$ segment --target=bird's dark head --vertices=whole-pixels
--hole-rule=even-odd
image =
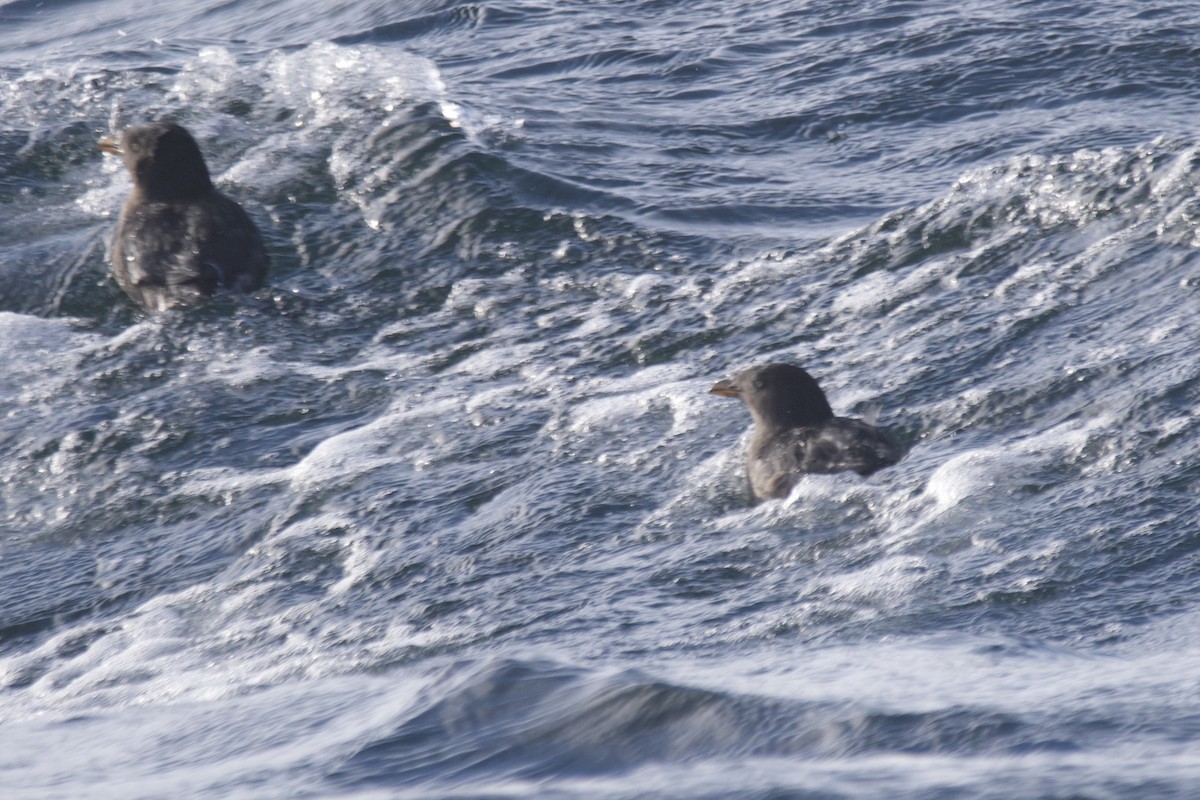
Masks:
[[[803,369],[786,363],[771,363],[744,370],[731,379],[718,381],[709,392],[721,396],[739,398],[748,407],[756,423],[771,426],[815,425],[831,418],[833,413],[827,399],[814,378]]]
[[[161,201],[177,201],[193,199],[211,190],[212,183],[199,147],[187,129],[172,123],[159,122],[130,128],[124,131],[118,144],[111,136],[102,139],[99,146],[102,151],[121,156],[136,185],[147,199]]]

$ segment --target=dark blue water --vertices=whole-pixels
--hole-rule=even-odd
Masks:
[[[20,2],[0,3],[0,792],[6,797],[1191,798],[1200,782],[1200,604],[1197,315],[1200,311],[1200,17],[1188,2],[918,2],[210,3]],[[267,291],[185,312],[139,313],[109,278],[104,254],[129,178],[95,148],[99,137],[165,115],[194,131],[221,188],[242,201],[263,230],[274,264]],[[851,474],[805,478],[786,500],[751,504],[741,457],[751,423],[742,408],[705,393],[715,379],[774,358],[803,364],[821,380],[837,412],[878,417],[910,451],[900,464],[865,480]]]

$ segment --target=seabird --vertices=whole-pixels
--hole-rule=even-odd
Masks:
[[[113,276],[124,292],[149,311],[199,304],[221,289],[249,292],[262,286],[269,263],[259,231],[244,210],[237,203],[214,188],[198,144],[187,130],[173,123],[158,122],[126,129],[118,141],[109,136],[100,141],[101,151],[121,156],[135,184],[122,209],[110,251]]]
[[[813,377],[803,369],[786,363],[769,363],[742,371],[731,379],[719,381],[709,390],[712,394],[740,399],[750,411],[755,427],[747,452],[748,472],[753,493],[759,499],[786,497],[801,475],[812,473],[832,473],[849,470],[865,476],[898,461],[903,453],[891,438],[863,420],[835,416],[823,392]]]

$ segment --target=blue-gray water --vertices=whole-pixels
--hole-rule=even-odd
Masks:
[[[1200,19],[1194,4],[1139,0],[1100,2],[663,2],[359,3],[20,1],[0,3],[0,787],[3,797],[1192,798],[1200,781],[1200,486],[1196,320],[1200,312]],[[108,277],[104,251],[129,178],[94,146],[102,135],[165,115],[195,132],[221,188],[242,201],[263,229],[274,263],[269,292],[150,317],[137,311]],[[878,417],[910,450],[900,465],[871,476],[810,476],[786,500],[750,504],[742,462],[749,415],[705,390],[738,369],[775,358],[803,364],[821,379],[837,412]]]

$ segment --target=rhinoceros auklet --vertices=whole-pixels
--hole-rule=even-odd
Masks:
[[[753,493],[760,499],[785,497],[802,474],[835,472],[851,470],[865,476],[897,462],[902,454],[898,446],[886,435],[862,420],[834,416],[827,399],[814,378],[801,368],[786,363],[770,363],[742,371],[732,379],[719,381],[709,390],[713,394],[741,399],[748,408],[756,425],[747,450],[748,472]]]
[[[250,292],[262,285],[269,263],[259,231],[242,208],[214,187],[198,145],[187,130],[176,124],[158,122],[126,129],[118,142],[108,136],[100,142],[100,150],[121,156],[135,184],[121,212],[110,253],[113,276],[127,294],[148,310],[157,311],[179,305],[195,305],[212,296],[219,288]]]

